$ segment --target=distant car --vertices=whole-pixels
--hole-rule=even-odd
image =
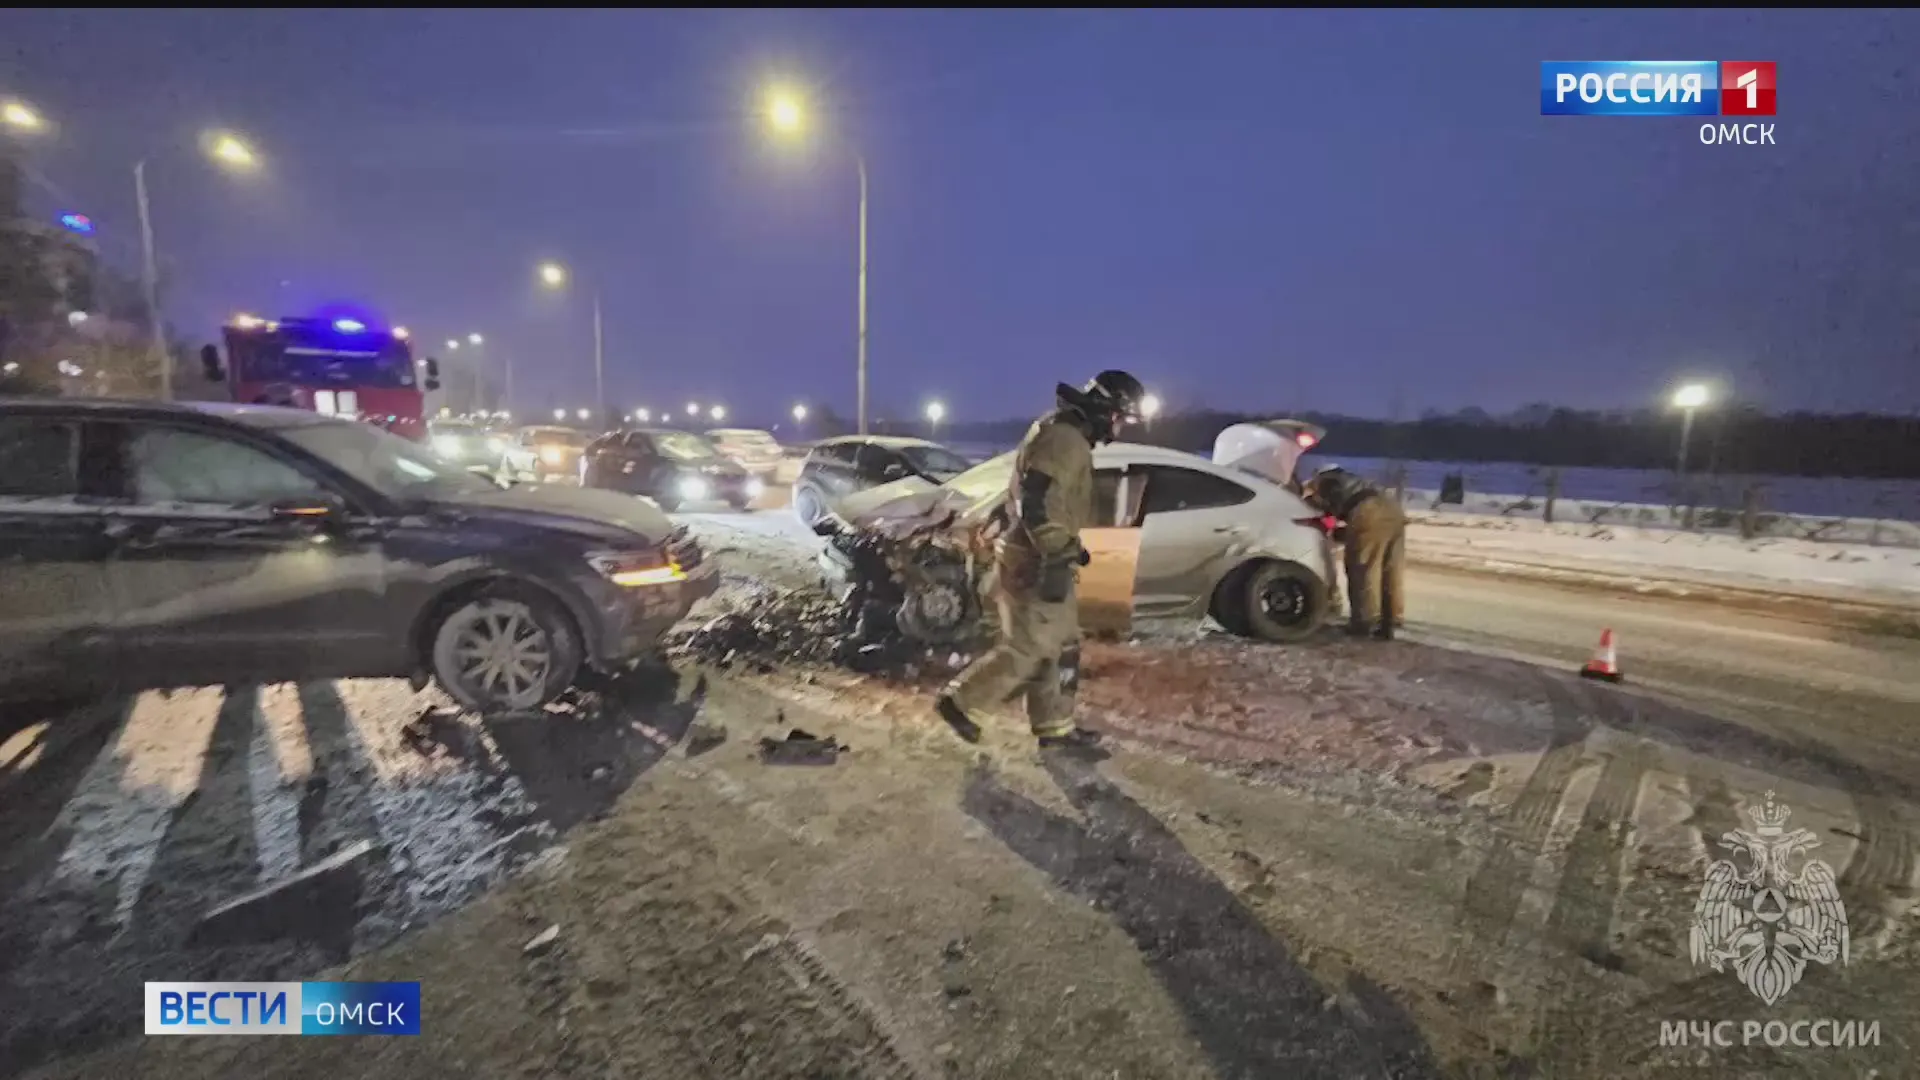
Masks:
[[[587,434],[576,429],[560,426],[541,425],[522,428],[508,440],[500,460],[500,470],[505,479],[533,483],[559,482],[574,483],[579,482],[582,455],[590,439]]]
[[[753,429],[725,428],[706,431],[706,438],[716,446],[721,454],[733,460],[764,481],[769,480],[778,469],[785,455],[783,448],[770,432]]]
[[[436,454],[453,464],[465,467],[482,466],[492,467],[500,462],[507,449],[509,438],[480,425],[461,421],[434,421],[429,423],[429,445]]]
[[[871,436],[841,436],[820,441],[810,451],[792,487],[793,510],[802,523],[812,527],[851,495],[903,479],[916,479],[928,487],[945,482],[968,470],[973,463],[945,446],[918,438]]]
[[[711,442],[693,433],[669,429],[647,428],[614,432],[592,441],[580,463],[582,483],[587,487],[609,489],[650,498],[669,513],[688,505],[723,501],[737,510],[744,509],[764,492],[764,482],[734,461],[722,455]]]
[[[160,404],[54,399],[0,403],[0,698],[45,698],[197,685],[246,685],[357,677],[433,678],[460,704],[484,712],[527,712],[555,699],[587,668],[613,672],[646,653],[719,579],[697,545],[652,505],[604,492],[500,484],[447,463],[423,446],[365,424],[293,409],[220,403]]]
[[[1141,528],[1134,592],[1135,615],[1172,617],[1210,615],[1233,634],[1290,643],[1307,637],[1325,620],[1335,573],[1327,520],[1291,489],[1300,453],[1320,440],[1321,430],[1289,421],[1230,426],[1218,439],[1213,459],[1152,446],[1116,442],[1094,450],[1097,528]],[[835,516],[853,528],[911,531],[917,522],[951,519],[947,530],[980,527],[1008,497],[1014,454],[998,456],[936,487],[912,476],[845,498]],[[821,563],[831,579],[850,581],[851,563],[837,546],[822,548]],[[921,603],[904,626],[926,626],[928,610],[961,611],[963,605]]]

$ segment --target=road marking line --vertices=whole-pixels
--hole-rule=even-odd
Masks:
[[[134,910],[177,808],[196,790],[224,694],[218,688],[182,692],[141,694],[111,751],[96,758],[78,788],[57,816],[53,831],[70,830],[68,841],[48,881],[49,887],[87,891],[112,878],[115,895],[113,922],[123,928]]]
[[[252,738],[248,758],[252,816],[259,864],[258,881],[267,885],[291,876],[301,867],[298,788],[312,771],[312,758],[303,732],[297,723],[277,722],[267,714],[264,695],[255,695]]]

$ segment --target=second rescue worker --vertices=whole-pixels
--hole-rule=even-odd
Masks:
[[[1031,729],[1042,749],[1096,747],[1099,734],[1073,725],[1071,692],[1077,680],[1078,612],[1076,598],[1077,569],[1090,561],[1078,535],[1092,520],[1094,505],[1093,446],[1113,441],[1120,424],[1137,417],[1146,394],[1141,383],[1127,372],[1111,370],[1098,374],[1081,389],[1059,383],[1056,408],[1033,424],[1017,451],[1010,485],[1007,527],[998,540],[995,563],[999,634],[994,646],[959,674],[936,701],[937,714],[965,741],[979,743],[982,731],[968,714],[1023,696]]]

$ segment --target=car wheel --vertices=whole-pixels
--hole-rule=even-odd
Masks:
[[[728,500],[729,506],[736,512],[745,512],[751,504],[751,500],[743,499],[732,499]]]
[[[1324,618],[1326,595],[1324,584],[1307,569],[1296,564],[1269,561],[1256,564],[1244,576],[1238,595],[1239,620],[1244,626],[1243,635],[1271,642],[1292,643],[1304,640],[1316,631]]]
[[[793,511],[802,524],[810,528],[817,524],[824,511],[824,501],[820,493],[811,485],[797,485],[793,488],[792,497]]]
[[[484,590],[465,600],[444,616],[434,634],[430,662],[436,680],[461,705],[482,715],[533,711],[555,699],[572,684],[581,667],[583,652],[580,637],[567,613],[552,599],[533,591],[508,586]]]

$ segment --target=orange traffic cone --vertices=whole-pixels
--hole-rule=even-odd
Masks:
[[[1613,631],[1609,628],[1603,630],[1599,642],[1591,659],[1580,671],[1581,677],[1617,683],[1624,680],[1617,662]]]

